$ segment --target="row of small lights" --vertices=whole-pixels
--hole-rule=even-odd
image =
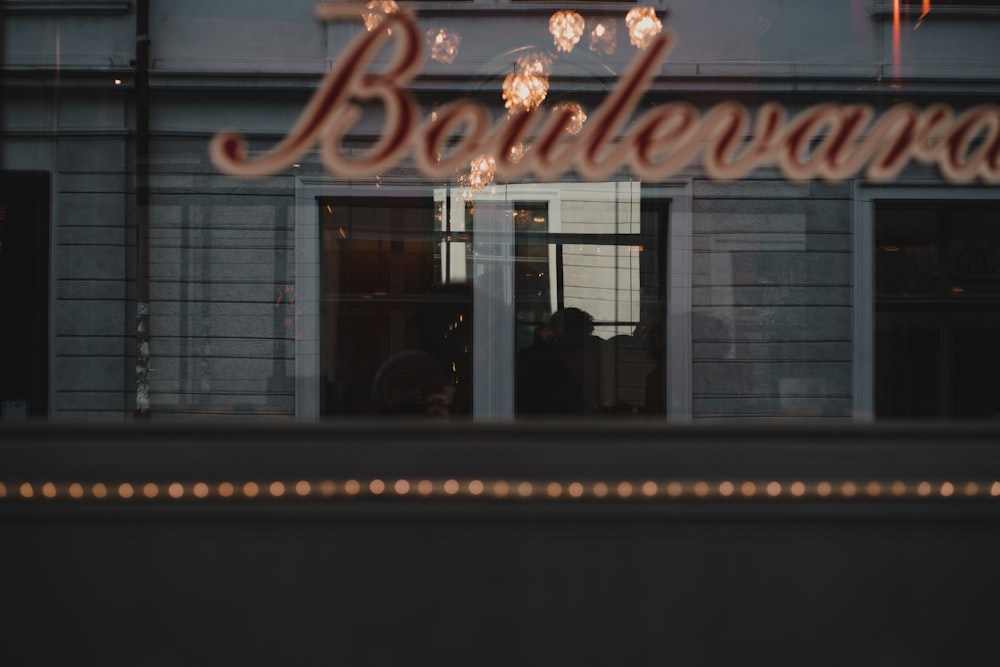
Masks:
[[[125,482],[116,485],[97,482],[87,486],[81,483],[59,484],[48,482],[37,484],[25,482],[8,486],[0,481],[0,499],[147,499],[163,497],[175,499],[241,498],[245,499],[383,496],[427,497],[482,497],[502,499],[648,499],[665,497],[675,499],[740,498],[904,498],[1000,497],[1000,481],[955,483],[949,481],[908,483],[902,481],[857,483],[853,481],[808,483],[799,481],[784,484],[778,481],[664,482],[647,481],[593,482],[444,480],[349,480],[337,482],[331,480],[259,483],[255,481],[183,484],[179,482],[134,484]]]

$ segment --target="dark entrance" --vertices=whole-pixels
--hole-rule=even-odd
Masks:
[[[876,415],[881,418],[997,419],[1000,415],[1000,346],[996,345],[1000,330],[1000,207],[994,202],[909,202],[878,207],[875,233]]]
[[[48,173],[22,173],[0,172],[0,298],[0,397],[3,421],[13,421],[30,417],[46,418],[48,410],[48,350],[49,332],[48,313],[49,295],[50,183]]]

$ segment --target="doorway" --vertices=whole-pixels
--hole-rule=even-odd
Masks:
[[[0,292],[3,296],[3,314],[0,318],[0,398],[3,422],[47,417],[48,411],[49,373],[48,365],[49,343],[49,299],[50,179],[48,173],[28,172],[0,172]]]

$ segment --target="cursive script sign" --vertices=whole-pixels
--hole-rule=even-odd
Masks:
[[[482,153],[495,156],[498,176],[507,179],[530,175],[552,181],[571,168],[584,179],[599,180],[626,166],[638,179],[655,182],[670,177],[699,158],[708,176],[721,180],[738,179],[758,167],[777,166],[788,180],[846,180],[862,172],[876,182],[892,179],[911,161],[937,166],[947,180],[962,183],[979,178],[988,183],[1000,183],[1000,105],[979,105],[958,114],[942,103],[920,109],[909,103],[896,104],[880,116],[868,105],[826,103],[807,108],[792,117],[780,103],[764,103],[753,117],[744,105],[725,101],[702,112],[686,102],[659,105],[631,119],[638,103],[669,54],[675,38],[669,33],[658,36],[645,51],[639,54],[578,135],[565,132],[571,109],[535,109],[493,120],[488,106],[471,98],[452,101],[427,118],[406,87],[422,68],[423,43],[414,17],[402,12],[386,15],[379,29],[359,35],[344,51],[285,138],[267,152],[248,158],[244,139],[234,132],[221,132],[211,142],[212,161],[224,173],[249,178],[270,175],[285,169],[318,144],[325,168],[333,174],[358,178],[383,173],[410,156],[426,177],[445,180]],[[378,101],[386,111],[379,139],[361,156],[348,156],[342,149],[343,140],[361,118],[363,101]],[[358,14],[354,5],[321,5],[317,13],[324,20]],[[369,71],[376,56],[392,44],[390,63],[378,72]],[[530,147],[517,162],[511,158],[511,149],[519,143]]]

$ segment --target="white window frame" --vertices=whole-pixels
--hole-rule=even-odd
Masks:
[[[384,196],[387,191],[433,197],[434,186],[425,182],[383,181],[378,185],[360,185],[329,177],[297,176],[295,190],[295,280],[296,328],[295,351],[295,413],[297,421],[317,421],[320,416],[320,289],[319,198],[339,196],[366,197]],[[667,419],[677,422],[689,422],[692,414],[691,345],[692,222],[692,184],[689,179],[641,186],[641,195],[669,200],[668,219],[667,296]],[[492,393],[485,409],[477,407],[474,417],[495,420],[513,419],[513,403]],[[557,201],[559,194],[559,184],[541,187]],[[515,199],[526,200],[519,192]]]

